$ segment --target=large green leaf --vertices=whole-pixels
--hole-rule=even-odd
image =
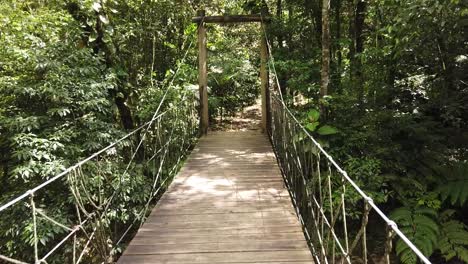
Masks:
[[[309,111],[307,115],[309,119],[311,122],[315,122],[319,120],[320,114],[319,110],[313,109]]]
[[[309,123],[305,126],[309,131],[314,132],[319,124],[321,123],[318,122],[311,122],[313,123]]]
[[[338,133],[338,130],[334,127],[327,125],[325,125],[321,127],[317,130],[317,133],[320,135],[330,135]]]

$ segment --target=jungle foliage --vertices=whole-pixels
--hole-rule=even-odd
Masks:
[[[306,127],[333,155],[349,173],[401,227],[404,233],[435,263],[468,263],[468,78],[467,27],[468,5],[460,0],[375,0],[330,0],[330,77],[328,91],[321,95],[322,35],[322,0],[306,0],[172,1],[168,0],[1,0],[0,5],[0,204],[37,185],[142,124],[152,117],[178,64],[182,67],[163,109],[168,110],[184,102],[184,94],[190,91],[197,95],[197,57],[195,45],[190,49],[185,64],[179,64],[187,45],[196,39],[196,26],[190,22],[195,11],[202,8],[209,14],[232,14],[268,12],[274,19],[267,28],[280,85],[287,102]],[[211,117],[230,115],[253,102],[258,95],[258,81],[260,27],[254,26],[213,26],[208,28],[210,111]],[[33,233],[29,211],[24,203],[22,208],[9,211],[7,217],[0,217],[0,253],[9,255],[30,258]],[[133,182],[127,185],[115,208],[130,204],[139,207],[150,190],[146,188],[158,164],[139,166],[135,163],[131,170]],[[59,182],[38,202],[41,209],[66,223],[73,222],[72,194],[64,191],[67,182]],[[87,183],[94,188],[105,179],[110,193],[114,187],[112,175],[125,169],[122,164],[131,158],[128,149],[137,143],[139,137],[118,148],[117,155],[107,158],[102,171],[97,172],[92,163],[86,171],[90,176]],[[109,245],[117,238],[111,234],[125,229],[123,224],[138,217],[134,211],[115,210],[108,235],[102,235],[103,255],[108,255]],[[417,257],[400,241],[396,241],[395,255],[403,263],[417,263]],[[64,230],[45,227],[39,235],[41,244],[59,239]],[[168,117],[165,125],[178,127],[175,131],[183,138],[185,126]],[[58,254],[49,263],[68,262]],[[90,256],[89,263],[100,259]]]
[[[297,1],[280,0],[270,3],[270,13],[276,16],[270,30],[281,88],[298,115],[303,117],[305,127],[316,135],[338,160],[344,164],[346,170],[400,225],[404,233],[435,263],[451,263],[468,262],[468,197],[467,149],[468,137],[467,122],[468,88],[467,83],[468,61],[466,45],[467,5],[461,1],[435,1],[427,0],[405,1],[345,1],[341,0],[321,1]],[[327,94],[321,94],[322,28],[322,4],[331,3],[329,16],[331,40],[330,82]],[[399,239],[396,244],[396,253],[401,263],[417,263],[417,256]],[[320,136],[318,124],[334,127],[337,132],[330,136]],[[319,106],[326,106],[320,121],[316,123]]]

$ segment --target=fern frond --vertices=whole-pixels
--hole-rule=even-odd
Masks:
[[[399,221],[397,222],[404,221],[408,221],[408,223],[411,222],[412,214],[412,210],[407,207],[401,207],[396,209],[391,212],[390,217],[395,221]]]
[[[438,224],[434,221],[434,218],[436,217],[430,217],[426,215],[420,214],[415,213],[414,217],[414,221],[417,225],[421,225],[428,228],[428,229],[432,230],[436,233],[438,232],[439,228]]]
[[[467,263],[468,263],[468,252],[465,247],[464,249],[456,249],[457,256],[463,261]]]
[[[401,230],[421,251],[424,255],[429,256],[433,253],[439,234],[439,227],[435,219],[437,217],[437,213],[434,209],[422,207],[399,207],[390,214],[391,218],[399,224]],[[403,264],[412,264],[416,263],[418,258],[414,253],[402,240],[398,240],[395,249],[398,256]]]
[[[461,260],[468,263],[468,228],[461,222],[455,220],[451,220],[442,224],[439,241],[437,247],[441,252],[445,259],[448,261],[455,257],[457,257]]]
[[[418,215],[428,215],[433,217],[437,217],[438,215],[437,211],[434,210],[434,209],[427,207],[416,207],[414,210],[415,214]]]
[[[404,245],[399,247],[403,247],[403,250],[398,254],[400,257],[400,261],[405,264],[416,264],[418,259],[415,253],[408,247],[406,245],[403,241],[399,240],[397,243],[397,246],[399,241],[401,245],[402,244]]]
[[[440,186],[436,190],[439,194],[442,201],[449,200],[452,205],[458,205],[462,206],[466,204],[468,200],[468,164],[460,162],[455,165],[450,167],[445,167],[438,169],[438,173],[443,176],[443,180],[440,181]]]

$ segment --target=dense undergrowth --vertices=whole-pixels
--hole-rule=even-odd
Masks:
[[[468,263],[468,202],[467,127],[468,105],[466,31],[467,6],[460,0],[427,0],[331,1],[331,80],[328,94],[319,100],[321,49],[321,0],[221,1],[178,1],[68,0],[64,1],[4,0],[0,4],[0,204],[40,183],[147,121],[156,109],[189,43],[196,40],[196,26],[189,20],[198,8],[205,8],[209,14],[258,13],[265,7],[274,18],[267,30],[281,89],[287,102],[309,131],[315,135],[365,191],[369,193],[402,228],[405,234],[435,263]],[[258,94],[258,81],[260,27],[252,26],[208,27],[210,110],[211,117],[231,115],[254,100]],[[13,256],[32,257],[32,231],[27,203],[20,208],[8,212],[0,218],[0,253]],[[161,109],[168,110],[185,101],[183,95],[197,91],[196,47],[192,46],[172,85],[173,89]],[[41,200],[39,208],[65,222],[72,222],[71,193],[63,191],[66,182],[58,182]],[[133,196],[150,181],[146,178],[155,168],[138,167],[133,165],[134,185],[127,185],[120,205],[141,204],[148,190]],[[102,245],[110,245],[134,213],[122,210],[113,215],[114,226],[109,233],[100,237]],[[123,145],[118,155],[106,160],[108,176],[124,170],[122,162],[131,159],[131,152]],[[40,242],[47,248],[65,232],[61,228],[42,228],[48,231],[39,234]],[[414,256],[400,241],[396,241],[396,256],[403,263],[416,263]],[[97,172],[89,168],[88,183],[97,187]],[[159,129],[180,125],[172,118]],[[57,254],[50,263],[69,261]],[[110,248],[93,250],[107,256]],[[319,105],[325,105],[327,110],[320,114]],[[138,142],[135,137],[127,147]],[[63,252],[71,252],[69,245]]]

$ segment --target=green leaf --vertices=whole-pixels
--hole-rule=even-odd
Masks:
[[[109,18],[108,20],[107,16],[101,14],[100,13],[99,18],[102,23],[107,24],[109,23]]]
[[[173,44],[169,42],[166,41],[162,44],[165,46],[171,49],[176,49],[177,48],[176,45]]]
[[[311,122],[313,122],[318,121],[318,120],[320,116],[320,112],[318,110],[314,109],[313,109],[309,111],[307,115]]]
[[[314,122],[312,123],[308,123],[306,126],[306,127],[309,131],[314,132],[319,124],[321,123],[317,122]]]
[[[94,11],[98,12],[102,9],[102,5],[98,2],[94,2],[92,6],[92,7],[94,10]]]
[[[317,133],[320,135],[330,135],[338,133],[338,130],[334,127],[327,125],[325,125],[321,127],[317,130]]]

